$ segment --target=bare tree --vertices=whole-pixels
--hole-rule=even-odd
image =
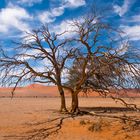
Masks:
[[[140,88],[140,63],[139,50],[135,51],[131,47],[129,42],[126,42],[121,36],[122,32],[113,28],[102,20],[102,17],[97,16],[95,12],[94,14],[84,17],[79,20],[74,20],[71,26],[74,26],[75,38],[75,45],[79,46],[79,52],[74,61],[73,65],[69,71],[69,75],[68,80],[66,84],[69,88],[71,92],[72,96],[72,107],[71,112],[79,112],[78,99],[78,95],[80,91],[86,92],[90,90],[98,91],[101,95],[107,96],[105,95],[109,92],[111,88],[117,88],[115,89],[126,88],[130,86],[130,85],[134,88]]]
[[[129,43],[122,39],[120,35],[120,31],[113,28],[105,22],[104,17],[99,16],[95,13],[91,13],[93,14],[83,17],[79,20],[75,20],[70,24],[72,30],[68,32],[73,34],[73,38],[69,39],[64,39],[65,32],[57,34],[51,32],[48,27],[44,27],[38,30],[33,31],[33,33],[28,33],[27,42],[18,44],[19,46],[16,48],[14,53],[8,55],[2,48],[1,51],[0,66],[2,83],[3,85],[14,86],[12,93],[13,93],[18,85],[29,82],[48,83],[52,83],[57,85],[61,98],[61,111],[67,111],[65,101],[64,88],[68,89],[71,93],[72,98],[71,111],[72,113],[79,112],[78,95],[81,91],[88,92],[86,91],[93,90],[100,91],[101,94],[104,95],[113,87],[117,89],[122,88],[126,88],[130,84],[138,88],[140,84],[140,66],[139,51],[132,51]],[[64,81],[63,79],[63,73],[66,69],[68,71],[68,75]],[[39,65],[41,69],[37,69]]]
[[[71,59],[74,52],[74,48],[69,48],[68,45],[71,41],[63,38],[63,35],[67,32],[59,33],[61,34],[53,33],[50,31],[48,26],[45,26],[38,30],[35,30],[31,33],[27,33],[27,35],[24,40],[25,40],[24,43],[18,43],[18,47],[15,49],[14,47],[14,51],[13,53],[8,55],[1,47],[0,69],[1,71],[1,81],[3,86],[14,86],[12,93],[13,94],[17,86],[30,82],[45,83],[52,83],[56,85],[57,85],[61,98],[61,107],[60,111],[67,111],[66,107],[64,91],[62,84],[63,82],[63,73],[65,69],[65,63],[66,65],[68,59]]]

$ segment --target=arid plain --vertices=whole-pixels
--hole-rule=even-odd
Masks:
[[[83,96],[79,98],[80,109],[84,111],[88,111],[92,114],[79,115],[79,116],[65,114],[61,114],[58,112],[60,104],[60,100],[58,96],[57,89],[53,87],[43,87],[38,85],[32,86],[25,87],[24,89],[18,88],[15,94],[15,98],[9,98],[10,92],[9,94],[10,89],[0,89],[1,98],[0,99],[0,140],[62,140],[139,140],[140,136],[140,112],[132,111],[131,109],[127,109],[120,103],[115,103],[112,99],[108,98],[102,98],[98,96],[89,97]],[[140,108],[140,98],[125,98],[126,101],[137,104]],[[68,94],[66,99],[68,108],[69,108],[71,103],[71,99]],[[4,98],[4,96],[7,92],[7,97]]]

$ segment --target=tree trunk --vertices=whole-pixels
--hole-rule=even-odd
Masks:
[[[61,99],[61,103],[60,112],[67,112],[65,99],[64,90],[63,89],[59,89]]]
[[[73,92],[72,95],[72,100],[71,109],[71,113],[75,113],[78,114],[80,112],[79,108],[78,95],[78,94]]]

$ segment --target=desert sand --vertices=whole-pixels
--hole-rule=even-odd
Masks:
[[[71,116],[67,114],[61,114],[58,112],[60,104],[60,100],[59,97],[47,97],[45,98],[40,97],[36,98],[0,98],[0,140],[139,140],[140,136],[140,125],[135,122],[136,121],[140,121],[140,113],[135,111],[128,110],[119,103],[115,103],[112,99],[108,98],[92,98],[80,97],[79,100],[81,110],[86,110],[92,113],[94,115]],[[140,98],[134,99],[125,99],[130,103],[136,103],[140,108]],[[67,97],[66,99],[68,108],[69,106],[70,108],[71,98]],[[127,121],[120,118],[128,118],[134,121]],[[62,124],[60,128],[61,122]]]

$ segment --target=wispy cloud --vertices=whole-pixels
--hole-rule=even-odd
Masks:
[[[49,11],[45,11],[42,13],[38,15],[39,20],[43,23],[50,23],[55,21],[56,17],[57,17],[63,14],[64,12],[64,7],[57,7],[59,8],[54,8]]]
[[[38,17],[40,21],[44,24],[45,23],[51,23],[55,21],[56,19],[56,17],[63,15],[66,8],[76,8],[82,6],[86,4],[85,0],[75,0],[77,1],[73,0],[62,0],[62,2],[61,2],[59,7],[52,8],[48,11],[49,10],[42,12],[44,13],[39,14],[41,13],[39,13]]]
[[[33,6],[35,4],[40,3],[44,0],[8,0],[6,1],[11,2],[15,4],[29,6]]]
[[[64,20],[59,24],[57,24],[51,28],[53,33],[54,32],[57,34],[65,32],[66,33],[62,35],[64,36],[60,36],[60,38],[58,39],[70,38],[74,36],[75,34],[74,30],[75,32],[77,28],[74,26],[72,26],[73,22],[73,20]]]
[[[135,14],[137,15],[133,15],[122,19],[121,22],[120,28],[125,32],[124,37],[128,36],[127,37],[130,39],[128,40],[136,41],[140,40],[140,14]]]
[[[131,15],[133,16],[126,17],[122,19],[121,18],[121,23],[126,24],[131,24],[129,23],[134,24],[140,24],[140,14],[135,14],[137,15]]]
[[[124,2],[122,6],[116,5],[113,6],[114,10],[114,12],[118,14],[119,16],[123,16],[129,9],[131,7],[135,0],[124,0]]]
[[[139,15],[135,15],[131,18],[131,22],[136,22],[140,24],[140,13]]]
[[[126,36],[130,39],[128,40],[136,41],[140,40],[140,25],[126,26],[122,25],[121,28],[125,33],[125,37]]]
[[[6,7],[1,9],[0,12],[0,32],[3,33],[9,33],[8,37],[9,36],[15,36],[15,34],[17,31],[21,31],[21,32],[25,31],[30,32],[34,26],[33,24],[37,23],[37,24],[41,22],[41,23],[45,24],[46,23],[51,23],[55,21],[58,16],[62,16],[64,13],[66,8],[76,8],[82,6],[86,4],[85,0],[64,0],[57,2],[57,5],[50,6],[49,10],[45,10],[41,12],[39,10],[38,15],[36,12],[31,15],[28,10],[28,8],[23,7],[23,5],[30,6],[31,6],[34,4],[43,2],[43,0],[7,0],[7,5]],[[54,0],[50,1],[51,2]],[[10,30],[10,34],[9,32]]]
[[[85,0],[63,0],[63,2],[65,5],[65,7],[74,8],[82,6],[86,4]]]
[[[116,51],[119,55],[123,55],[124,54],[128,51],[129,47],[130,46],[128,41],[123,41],[125,42],[121,42],[119,45],[119,46],[116,50]]]
[[[29,14],[25,9],[17,6],[11,5],[5,8],[1,9],[0,14],[0,32],[2,33],[6,33],[12,28],[14,28],[21,31],[26,31],[30,30],[30,28],[28,24],[27,22],[26,24],[26,20],[28,20],[32,19],[32,16],[30,15]]]

